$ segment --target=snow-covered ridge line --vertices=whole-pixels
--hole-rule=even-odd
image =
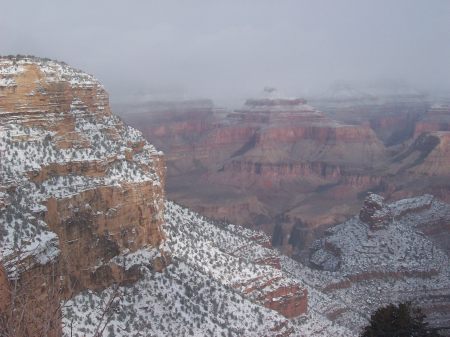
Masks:
[[[0,75],[2,78],[0,81],[0,87],[7,87],[16,86],[17,84],[14,77],[24,72],[27,66],[33,65],[38,66],[41,71],[45,74],[45,78],[47,82],[55,82],[66,81],[70,83],[73,88],[92,88],[96,86],[103,88],[99,81],[93,76],[82,71],[69,66],[63,62],[55,61],[50,59],[26,56],[16,56],[4,57],[0,56]]]

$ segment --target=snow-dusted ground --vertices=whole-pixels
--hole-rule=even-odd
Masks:
[[[144,268],[144,277],[133,285],[119,288],[120,295],[112,311],[112,316],[109,321],[101,321],[101,316],[105,307],[104,302],[111,298],[112,288],[99,293],[87,292],[80,294],[66,304],[64,310],[64,331],[66,336],[77,336],[92,336],[99,321],[107,324],[106,336],[266,336],[274,335],[270,330],[278,325],[282,325],[287,322],[284,318],[276,313],[250,301],[234,290],[215,280],[184,262],[175,259],[172,265],[168,266],[163,273],[152,272]]]
[[[129,269],[139,267],[143,278],[135,283],[93,292],[82,292],[63,305],[64,336],[91,336],[97,328],[105,328],[105,336],[271,336],[291,332],[293,336],[356,336],[373,310],[387,303],[411,299],[430,307],[443,305],[450,296],[450,271],[448,255],[417,229],[424,224],[440,221],[449,207],[428,196],[398,202],[391,205],[392,223],[384,229],[374,231],[355,218],[330,230],[325,240],[338,249],[339,268],[333,272],[316,270],[287,258],[263,245],[270,240],[264,235],[229,224],[212,222],[171,202],[166,203],[164,230],[168,240],[158,249],[150,250],[145,248],[133,253],[126,252],[108,261]],[[74,99],[69,112],[75,123],[75,133],[86,146],[64,148],[56,146],[62,137],[56,133],[29,121],[37,116],[0,111],[0,255],[11,277],[18,273],[16,260],[32,255],[34,263],[45,264],[59,255],[58,239],[42,219],[46,200],[51,197],[62,198],[97,187],[148,181],[156,185],[161,184],[155,172],[145,169],[159,153],[151,145],[145,144],[142,152],[133,155],[132,163],[125,158],[133,151],[131,144],[145,141],[139,132],[124,125],[117,117],[102,113],[106,107],[99,104],[96,115],[88,111],[81,101]],[[278,313],[263,306],[260,300],[264,293],[281,287],[299,284],[308,290],[308,314],[289,321]],[[93,77],[54,61],[39,61],[48,81],[67,81],[75,88],[101,88]],[[104,176],[69,175],[45,178],[41,183],[30,178],[49,165],[66,165],[75,163],[109,164]],[[22,72],[32,60],[0,61],[0,87],[12,87],[16,85],[14,77]],[[150,262],[160,254],[160,249],[171,255],[174,262],[159,273],[152,270]],[[449,314],[436,311],[432,315],[433,322],[450,323]],[[64,113],[45,113],[45,119],[55,124],[64,119]],[[282,271],[274,268],[269,262],[281,258]],[[326,260],[330,255],[321,256]]]
[[[2,78],[0,82],[0,86],[16,86],[17,84],[13,77],[25,71],[27,66],[33,65],[39,67],[41,71],[45,74],[47,82],[58,82],[65,81],[69,82],[72,87],[76,88],[80,87],[84,88],[98,86],[99,82],[94,77],[79,70],[73,68],[64,63],[51,60],[31,57],[19,57],[15,59],[2,58],[0,61],[0,74]]]
[[[58,255],[58,241],[42,219],[45,203],[50,197],[63,198],[100,186],[111,186],[126,183],[139,183],[147,181],[155,185],[160,185],[159,176],[150,169],[154,157],[162,155],[153,146],[147,143],[140,132],[124,124],[118,117],[104,112],[108,104],[107,100],[100,99],[93,111],[88,111],[86,107],[78,98],[74,98],[70,110],[57,113],[27,113],[13,114],[9,111],[0,111],[0,200],[0,255],[10,273],[15,272],[14,261],[33,255],[36,263],[46,263]],[[86,88],[92,91],[92,95],[106,95],[102,87],[95,78],[58,62],[39,59],[20,59],[16,60],[0,59],[0,76],[9,82],[14,81],[14,76],[23,72],[28,65],[33,64],[38,66],[45,75],[45,82],[69,82],[72,88]],[[62,176],[50,176],[41,182],[33,182],[32,177],[51,165],[88,164],[94,166],[105,162],[107,169],[104,176],[92,177],[84,175],[70,174]],[[52,127],[67,120],[74,122],[74,129],[70,134],[83,142],[84,146],[60,147],[57,142],[67,140],[70,135],[66,131],[62,136]],[[126,161],[126,154],[133,153],[132,145],[141,142],[145,144],[142,151],[133,156],[133,161]]]
[[[325,314],[342,311],[334,321],[353,329],[358,329],[365,324],[371,313],[379,307],[389,303],[410,300],[423,307],[428,314],[430,322],[437,326],[448,325],[450,321],[450,313],[444,309],[450,305],[450,266],[449,257],[429,238],[420,231],[417,227],[433,223],[438,219],[449,222],[449,206],[428,195],[421,197],[406,199],[388,205],[394,217],[386,228],[373,231],[356,217],[329,230],[324,240],[339,251],[340,266],[335,272],[310,269],[288,258],[282,258],[283,270],[295,276],[306,284],[310,293],[311,308]],[[329,299],[324,301],[323,293]],[[323,294],[317,297],[317,291]],[[321,299],[319,304],[317,298]]]
[[[310,309],[308,314],[293,320],[288,320],[276,312],[263,307],[256,299],[255,294],[244,295],[243,289],[235,286],[259,277],[264,279],[282,277],[285,284],[295,283],[286,273],[269,266],[255,263],[261,259],[279,257],[276,252],[260,245],[259,242],[264,241],[264,235],[232,225],[212,222],[194,213],[171,202],[166,202],[166,224],[164,228],[167,235],[167,241],[162,248],[173,256],[174,262],[162,273],[152,272],[138,259],[134,259],[144,272],[144,278],[133,285],[118,288],[121,294],[107,329],[113,330],[110,335],[121,336],[273,336],[291,330],[293,336],[353,336],[347,328],[333,323],[318,310]],[[71,301],[65,304],[64,315],[65,335],[81,336],[91,333],[97,325],[104,307],[101,301],[107,301],[111,296],[112,288],[98,293],[86,292],[78,295]],[[325,294],[316,293],[330,301]],[[272,330],[280,325],[281,331]],[[314,303],[323,303],[318,298]]]

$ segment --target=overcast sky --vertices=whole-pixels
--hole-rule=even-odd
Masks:
[[[111,101],[121,101],[141,94],[153,99],[210,97],[219,101],[256,95],[265,86],[273,86],[290,96],[322,92],[332,83],[339,80],[365,82],[387,79],[404,81],[423,90],[450,90],[450,0],[319,0],[302,1],[272,0],[234,1],[230,0],[124,1],[105,0],[45,1],[0,0],[0,54],[29,54],[61,60],[93,74],[103,82],[110,93]]]

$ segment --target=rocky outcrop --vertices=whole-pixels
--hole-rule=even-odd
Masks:
[[[414,132],[414,136],[417,137],[423,133],[427,132],[438,131],[450,131],[450,106],[445,104],[433,104],[430,108],[416,123]]]
[[[339,269],[341,264],[341,258],[342,252],[340,248],[335,244],[324,239],[319,239],[313,243],[311,249],[311,253],[309,259],[311,266],[318,269],[328,271],[335,271]]]
[[[373,193],[369,193],[365,200],[362,208],[359,215],[359,219],[363,222],[369,225],[370,229],[374,230],[386,228],[392,220],[392,216],[390,207],[384,204],[384,198],[378,195]]]
[[[280,313],[285,317],[290,318],[294,318],[306,313],[307,311],[307,291],[303,288],[298,285],[293,285],[289,286],[280,287],[264,295],[262,299],[265,307],[269,308],[276,311]]]
[[[14,297],[25,299],[15,303],[10,320],[21,317],[21,330],[15,332],[15,336],[38,335],[59,336],[61,332],[60,316],[60,302],[85,289],[101,289],[115,283],[129,282],[138,279],[136,272],[108,262],[116,257],[144,248],[157,250],[164,239],[162,229],[164,202],[165,165],[162,154],[146,142],[139,132],[125,125],[110,112],[107,93],[99,82],[93,77],[59,62],[36,58],[0,58],[0,151],[2,158],[0,166],[0,191],[1,264],[5,267]],[[161,269],[167,256],[162,252],[154,255],[154,268]],[[24,309],[23,316],[16,315]]]
[[[368,315],[379,307],[393,302],[418,301],[427,312],[430,323],[435,326],[442,326],[450,321],[447,308],[450,288],[448,248],[448,236],[439,226],[450,221],[450,205],[446,204],[430,195],[404,199],[388,204],[379,195],[369,194],[366,199],[359,215],[331,228],[313,245],[309,261],[315,272],[298,270],[294,272],[307,283],[331,296],[337,302],[325,305],[319,310],[335,321],[357,326],[363,323],[349,317],[349,312],[356,311]],[[436,229],[441,237],[432,234]],[[283,261],[282,268],[286,267]]]

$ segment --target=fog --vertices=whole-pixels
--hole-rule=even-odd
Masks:
[[[223,103],[256,95],[266,86],[272,86],[289,96],[304,96],[320,94],[337,81],[361,83],[378,83],[386,80],[400,82],[426,92],[450,91],[450,0],[391,0],[265,1],[261,0],[219,1],[166,1],[25,1],[2,1],[0,8],[0,54],[29,54],[61,60],[93,74],[103,82],[115,102],[137,99],[188,99],[206,97]]]

